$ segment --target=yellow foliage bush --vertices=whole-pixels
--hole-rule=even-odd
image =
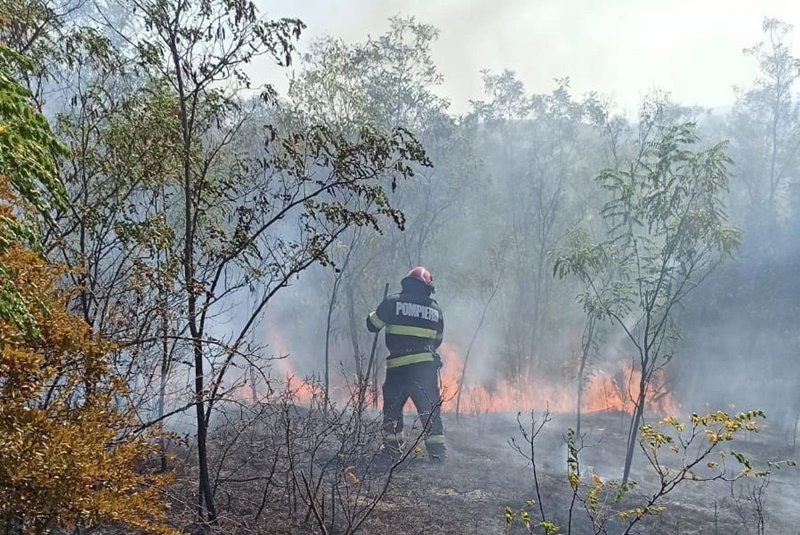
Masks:
[[[66,310],[54,285],[56,273],[38,255],[15,245],[0,254],[0,261],[13,276],[13,281],[25,302],[50,305],[31,308],[39,333],[32,336],[13,321],[0,319],[0,532],[11,526],[27,533],[44,533],[56,526],[94,525],[105,522],[118,522],[153,532],[170,533],[170,529],[157,522],[163,518],[164,504],[158,492],[169,480],[167,475],[149,473],[141,466],[156,450],[146,437],[127,434],[134,422],[121,404],[124,385],[110,375],[106,362],[107,344],[93,336],[84,322]]]
[[[154,437],[133,433],[134,416],[125,402],[125,384],[111,373],[106,358],[111,345],[94,335],[84,321],[67,311],[68,293],[56,285],[61,272],[30,247],[37,242],[34,230],[25,221],[26,216],[45,215],[49,205],[44,197],[49,194],[59,205],[66,201],[62,186],[58,180],[54,157],[60,150],[43,117],[30,106],[28,93],[9,75],[9,62],[15,58],[0,44],[0,532],[32,534],[52,532],[56,527],[68,528],[113,523],[156,533],[176,533],[163,522],[166,506],[160,492],[171,476],[148,469],[148,460],[157,452]]]

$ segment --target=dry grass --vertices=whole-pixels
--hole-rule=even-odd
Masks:
[[[389,490],[362,527],[360,534],[500,534],[508,532],[503,517],[503,506],[519,508],[535,496],[530,465],[507,444],[511,436],[519,436],[514,414],[463,416],[458,424],[452,415],[445,415],[449,452],[448,464],[436,465],[421,459],[410,459],[395,473]],[[799,533],[800,511],[797,500],[800,475],[795,469],[783,469],[773,474],[764,488],[762,478],[748,478],[734,487],[720,482],[697,484],[689,482],[668,496],[666,511],[640,524],[636,533],[739,535],[766,533],[786,534]],[[264,492],[263,480],[245,483],[220,485],[217,496],[219,508],[224,512],[220,530],[225,533],[320,533],[306,507],[295,505],[292,514],[285,488],[277,487],[271,491],[265,510],[256,522],[253,505]],[[537,461],[544,508],[548,518],[566,530],[571,491],[566,478],[566,450],[563,437],[568,427],[574,426],[573,418],[555,415],[537,440]],[[583,428],[588,431],[581,457],[584,479],[596,474],[607,480],[621,476],[627,418],[621,414],[595,413],[584,416]],[[784,459],[792,456],[780,434],[768,428],[734,446],[758,461]],[[191,516],[191,496],[194,490],[188,463],[183,469],[187,475],[175,485],[176,524],[185,523]],[[640,463],[634,466],[633,478],[639,485],[629,496],[633,502],[644,497],[658,480]],[[572,535],[593,534],[585,514],[577,509],[572,526]],[[268,459],[252,459],[247,475],[254,476],[266,473],[270,464]],[[609,533],[619,533],[619,525],[609,524]],[[758,516],[763,518],[764,531],[760,531]],[[520,526],[516,526],[511,533],[524,533]]]

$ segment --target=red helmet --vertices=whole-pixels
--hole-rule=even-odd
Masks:
[[[432,284],[432,276],[429,271],[425,268],[421,266],[418,266],[413,268],[408,272],[407,277],[415,278],[423,282],[426,286],[430,287]]]

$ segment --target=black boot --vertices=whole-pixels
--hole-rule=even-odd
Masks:
[[[445,445],[429,445],[425,448],[427,449],[428,457],[430,462],[439,463],[444,463],[447,459],[447,453]]]

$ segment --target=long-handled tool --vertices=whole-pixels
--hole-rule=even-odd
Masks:
[[[369,384],[370,374],[372,371],[372,398],[373,408],[377,408],[377,363],[374,359],[378,340],[379,332],[376,332],[373,340],[370,356],[366,370],[366,375],[364,379],[364,387]],[[384,288],[383,299],[387,298],[389,287],[389,283],[386,283]]]

